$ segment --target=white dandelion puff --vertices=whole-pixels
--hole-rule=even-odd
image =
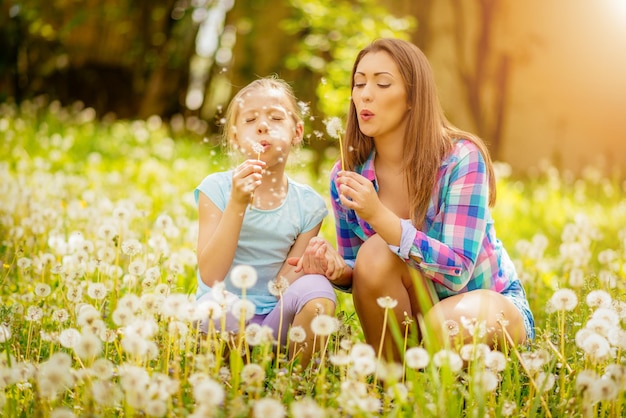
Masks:
[[[251,266],[245,265],[237,265],[231,270],[230,277],[231,281],[235,287],[242,289],[247,289],[253,287],[257,281],[257,273],[255,268]]]
[[[412,347],[406,350],[405,356],[405,360],[407,367],[418,370],[426,368],[429,364],[430,358],[428,351],[421,347]]]
[[[289,330],[289,340],[295,343],[301,343],[305,341],[306,337],[306,333],[305,329],[301,326],[295,325],[297,326],[292,326]]]
[[[337,319],[331,316],[323,314],[320,314],[314,318],[311,322],[311,329],[313,333],[319,336],[328,336],[337,331],[339,327]]]
[[[398,301],[388,296],[383,296],[385,297],[380,297],[376,299],[378,306],[379,306],[384,309],[392,309],[396,307],[398,303]]]
[[[254,402],[252,410],[254,418],[264,418],[268,417],[277,418],[282,418],[285,416],[286,412],[284,407],[280,401],[272,398],[262,398]]]
[[[231,311],[235,317],[235,318],[240,319],[243,317],[246,321],[251,319],[255,313],[255,305],[249,300],[245,299],[243,300],[239,300],[234,303],[231,309]]]
[[[578,302],[578,298],[576,294],[573,290],[567,288],[563,288],[556,291],[552,296],[549,301],[549,303],[554,310],[559,311],[571,311],[577,306]]]

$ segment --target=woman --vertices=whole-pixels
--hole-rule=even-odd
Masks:
[[[345,163],[338,161],[331,172],[331,194],[336,224],[338,252],[321,238],[314,238],[296,265],[300,271],[325,274],[337,288],[352,291],[355,307],[367,342],[378,348],[382,338],[387,353],[399,359],[389,331],[383,332],[383,310],[378,304],[379,298],[388,297],[398,302],[393,311],[399,324],[408,316],[420,323],[421,336],[431,332],[444,344],[448,338],[463,343],[479,339],[495,347],[502,346],[505,336],[501,329],[504,325],[514,343],[522,343],[534,337],[534,322],[524,291],[511,260],[495,234],[490,208],[495,202],[495,181],[492,164],[486,146],[478,137],[455,128],[445,117],[438,100],[433,74],[426,57],[414,44],[398,39],[378,39],[358,54],[352,70],[352,93],[343,148]]]

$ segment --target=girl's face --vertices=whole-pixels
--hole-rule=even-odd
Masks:
[[[247,158],[260,159],[271,165],[277,163],[285,163],[292,145],[302,141],[303,127],[301,123],[296,123],[293,115],[289,108],[289,102],[282,91],[273,89],[255,89],[246,93],[240,98],[232,138]]]
[[[386,51],[367,53],[358,63],[354,76],[354,84],[352,92],[352,100],[355,106],[358,118],[359,128],[363,134],[378,139],[395,139],[402,140],[407,120],[408,105],[405,84],[395,62]]]

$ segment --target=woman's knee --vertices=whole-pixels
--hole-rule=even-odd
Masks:
[[[373,235],[364,242],[360,248],[355,262],[355,266],[353,274],[353,286],[384,286],[388,279],[397,273],[401,265],[404,266],[403,261],[390,251],[386,242],[379,235]]]

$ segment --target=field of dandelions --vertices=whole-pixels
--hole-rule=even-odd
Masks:
[[[626,302],[624,297],[626,262],[626,185],[618,175],[606,176],[591,168],[576,177],[545,164],[522,179],[514,179],[505,165],[498,165],[499,193],[494,215],[498,232],[518,266],[536,320],[537,338],[528,346],[493,351],[479,343],[435,351],[415,344],[400,331],[397,342],[406,346],[403,364],[382,362],[376,349],[365,345],[349,295],[340,294],[336,320],[320,314],[314,325],[315,341],[323,349],[306,368],[290,358],[262,327],[250,326],[240,335],[230,335],[211,329],[207,336],[198,333],[196,320],[207,315],[221,316],[220,306],[195,305],[197,216],[192,191],[208,172],[229,168],[230,162],[213,143],[181,134],[199,129],[204,121],[176,117],[167,124],[155,117],[142,121],[118,121],[105,115],[99,122],[93,110],[79,105],[65,107],[39,99],[19,106],[0,104],[0,415],[10,417],[295,417],[349,416],[484,417],[530,416],[622,417],[626,409]],[[327,177],[312,177],[307,148],[292,153],[290,175],[309,183],[327,196]],[[334,242],[332,218],[326,220],[321,234]],[[288,337],[296,344],[302,337],[302,329],[293,328]],[[394,301],[380,300],[381,316]],[[475,334],[481,333],[480,324],[473,324]]]

